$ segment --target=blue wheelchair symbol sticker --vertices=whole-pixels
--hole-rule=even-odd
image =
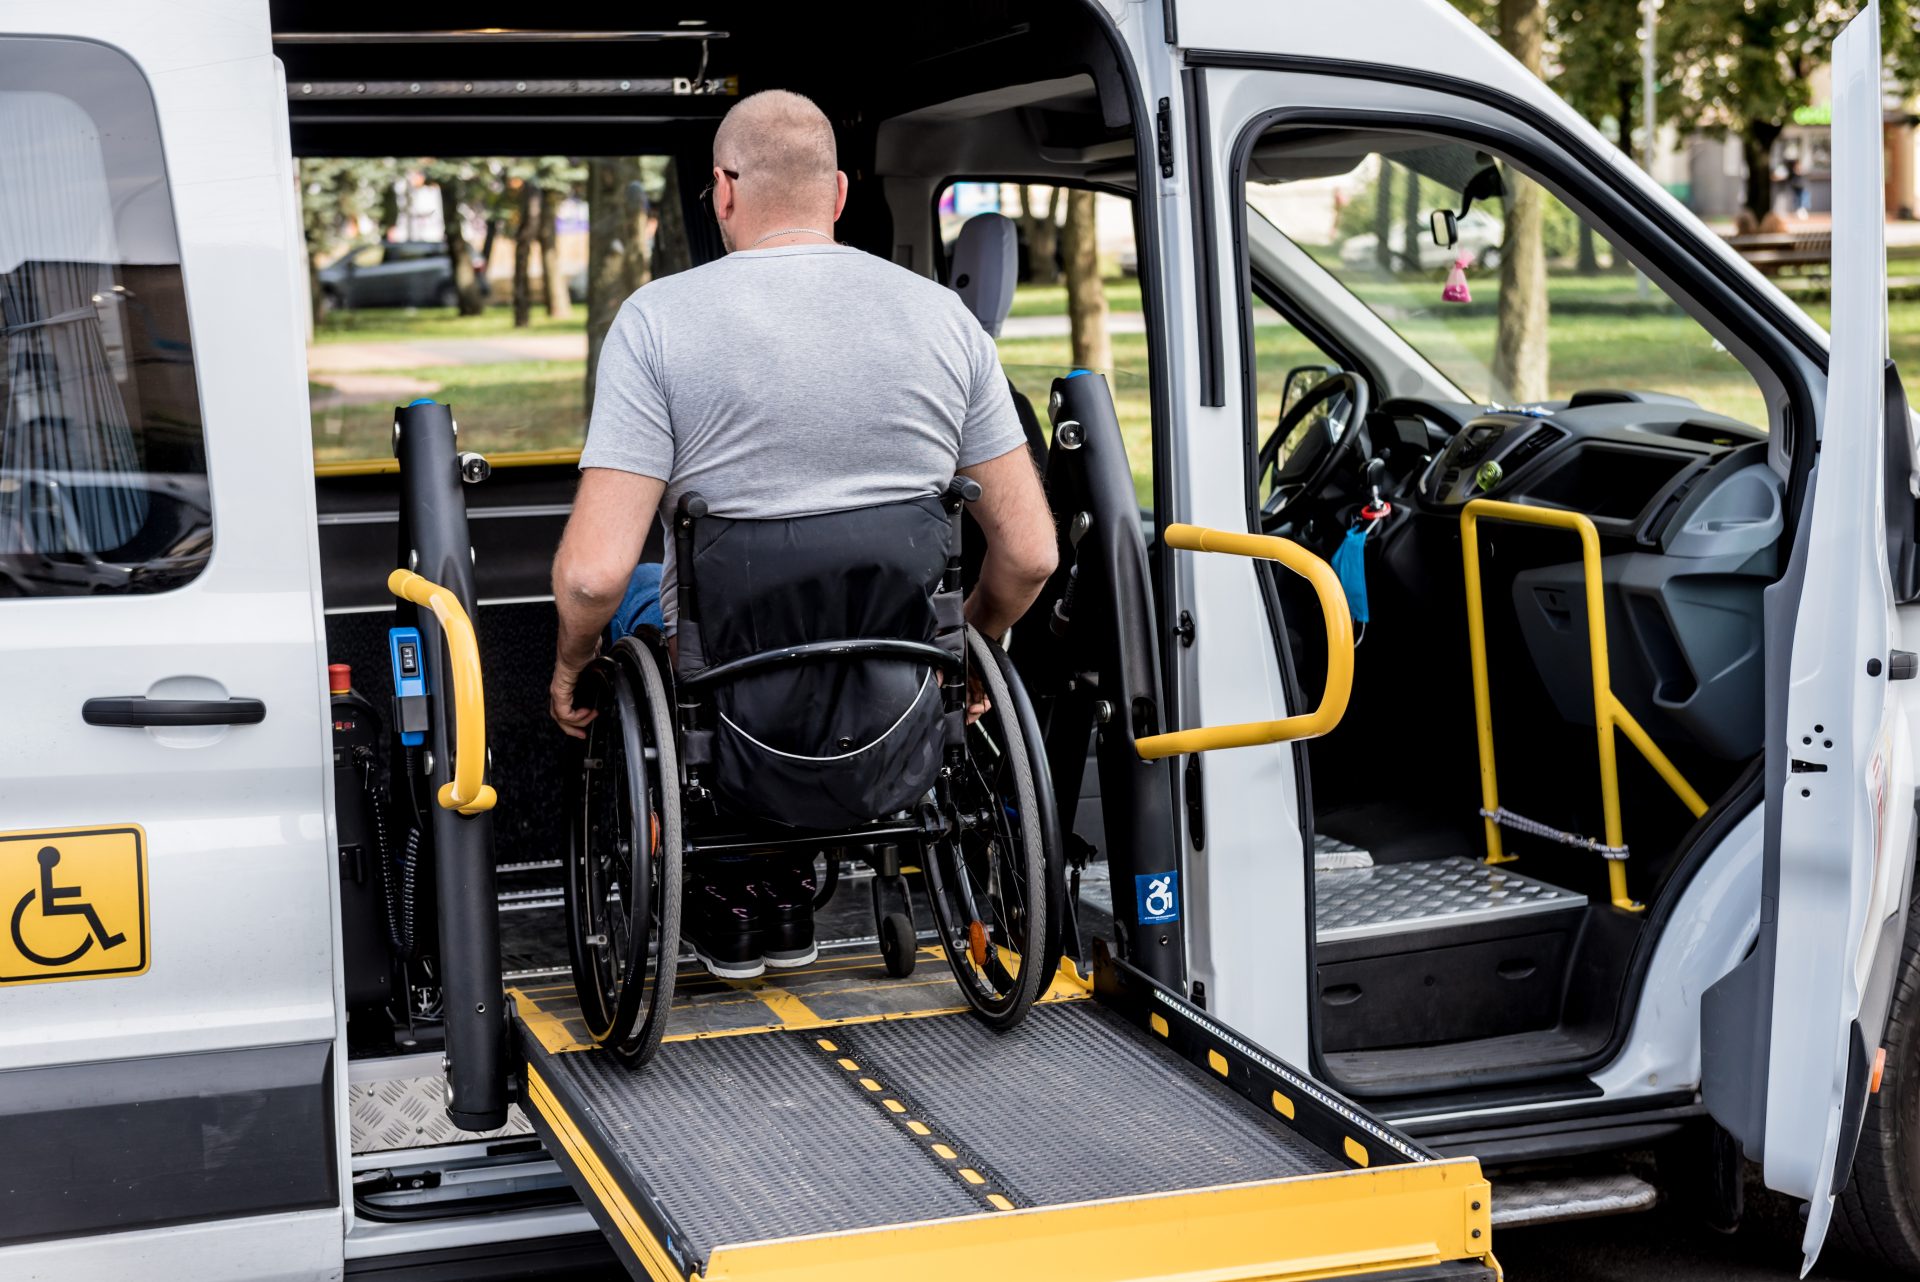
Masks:
[[[1158,924],[1176,921],[1179,915],[1177,871],[1136,875],[1136,888],[1139,922],[1143,924]]]

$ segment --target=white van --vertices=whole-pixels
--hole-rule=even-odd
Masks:
[[[188,6],[12,0],[0,18],[0,650],[7,715],[0,784],[0,1276],[33,1279],[483,1277],[617,1260],[639,1276],[1494,1277],[1493,1227],[1684,1201],[1721,1227],[1738,1221],[1745,1168],[1807,1206],[1806,1261],[1832,1236],[1902,1276],[1920,1276],[1914,861],[1915,452],[1885,322],[1877,5],[1835,50],[1832,338],[1444,0],[1245,4],[1219,0],[1057,0],[785,10],[719,3],[637,14],[498,6],[448,22],[391,6],[219,0]],[[352,755],[328,662],[384,717],[401,648],[388,574],[420,551],[421,494],[392,458],[314,464],[304,354],[309,308],[296,156],[671,156],[693,261],[721,252],[698,203],[713,125],[737,94],[777,85],[812,94],[834,119],[851,188],[843,240],[958,285],[936,206],[955,180],[1088,187],[1132,204],[1142,319],[1113,378],[1052,382],[1049,476],[1068,564],[1009,651],[1039,710],[1072,890],[1064,970],[1028,1026],[984,1043],[935,987],[890,987],[858,925],[784,987],[684,993],[656,1063],[630,1075],[580,1029],[567,965],[514,955],[569,862],[568,765],[543,713],[553,625],[545,573],[578,455],[495,447],[446,486],[471,551],[437,575],[479,631],[495,812],[481,817],[420,803],[392,832],[366,817],[415,791],[397,745]],[[427,653],[440,755],[418,767],[448,780],[457,654]],[[1501,251],[1446,282],[1452,227],[1486,228],[1498,203]]]

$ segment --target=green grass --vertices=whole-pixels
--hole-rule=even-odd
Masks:
[[[315,331],[315,343],[406,341],[422,339],[454,339],[509,335],[584,332],[587,311],[583,305],[576,305],[569,319],[555,320],[536,307],[528,327],[514,329],[510,304],[490,306],[481,316],[462,316],[452,309],[427,308],[421,309],[384,308],[354,311],[335,311],[324,317]]]
[[[1750,423],[1765,424],[1765,405],[1749,375],[1694,322],[1655,294],[1642,300],[1631,276],[1605,274],[1589,277],[1557,275],[1550,279],[1551,391],[1560,397],[1582,388],[1625,386],[1673,392]],[[563,360],[415,368],[392,372],[436,386],[433,396],[453,404],[466,446],[488,452],[577,447],[584,435],[583,362]],[[1368,282],[1364,295],[1416,348],[1458,379],[1471,397],[1490,394],[1482,379],[1465,373],[1491,364],[1497,327],[1497,279],[1475,279],[1471,305],[1440,304],[1440,277]],[[508,310],[497,307],[482,317],[460,318],[449,312],[350,312],[331,318],[319,341],[384,341],[513,333]],[[1152,490],[1150,417],[1145,336],[1114,333],[1112,387],[1139,497],[1148,503]],[[325,460],[384,457],[389,447],[390,403],[316,409],[313,418],[314,457]],[[1276,422],[1286,370],[1322,359],[1316,350],[1286,324],[1259,325],[1255,337],[1258,418],[1263,425]],[[1064,337],[1001,339],[1000,357],[1010,377],[1037,406],[1044,406],[1051,380],[1070,369],[1068,340]],[[1893,354],[1909,372],[1920,370],[1920,301],[1896,299],[1889,307]],[[1058,314],[1065,306],[1060,287],[1027,287],[1016,298],[1015,315]],[[1117,312],[1139,307],[1138,281],[1110,280],[1110,302]],[[575,330],[539,316],[529,333]],[[1809,301],[1805,310],[1820,324],[1829,318],[1825,302]]]
[[[1014,302],[1009,314],[1018,317],[1049,315],[1063,315],[1067,312],[1065,284],[1047,285],[1022,284],[1017,286]],[[1116,276],[1104,279],[1109,310],[1115,312],[1137,312],[1141,310],[1140,285],[1137,277]]]
[[[416,368],[393,373],[435,385],[434,398],[449,404],[460,427],[462,448],[494,453],[578,447],[584,438],[584,360],[559,360]],[[393,405],[385,402],[315,409],[313,416],[314,455],[317,461],[383,458],[390,455]]]

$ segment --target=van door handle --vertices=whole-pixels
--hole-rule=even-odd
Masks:
[[[185,699],[155,699],[137,696],[97,697],[86,700],[82,710],[83,719],[88,725],[114,727],[177,727],[257,724],[265,718],[265,704],[257,699],[239,697],[207,700]]]

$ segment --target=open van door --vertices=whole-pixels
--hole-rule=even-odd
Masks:
[[[1821,443],[1797,554],[1800,590],[1788,664],[1784,725],[1770,718],[1770,761],[1769,848],[1758,958],[1772,952],[1771,1020],[1766,1062],[1762,1159],[1768,1186],[1810,1202],[1804,1248],[1809,1269],[1826,1235],[1835,1200],[1852,1166],[1899,959],[1913,854],[1914,770],[1900,677],[1911,677],[1911,661],[1896,663],[1899,633],[1886,544],[1887,323],[1883,220],[1881,51],[1878,3],[1871,3],[1836,43],[1833,68],[1833,306],[1831,356]]]

